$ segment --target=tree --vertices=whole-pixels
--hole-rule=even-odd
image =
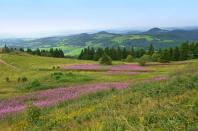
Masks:
[[[126,59],[128,53],[127,52],[126,48],[123,48],[122,55],[122,59]]]
[[[35,53],[37,55],[41,56],[41,53],[39,48],[38,47]]]
[[[133,62],[133,56],[132,55],[128,55],[125,61],[128,62]]]
[[[152,44],[150,44],[148,51],[148,55],[151,55],[152,56],[155,50]]]
[[[173,60],[174,56],[173,58],[173,48],[169,48],[168,52],[169,50],[169,60]]]
[[[136,51],[136,57],[139,58],[143,56],[145,53],[146,55],[146,51],[144,49],[140,49]]]
[[[152,57],[152,61],[157,62],[161,61],[160,60],[160,53],[156,52],[154,53],[153,53]]]
[[[10,51],[10,50],[5,43],[3,50],[2,48],[2,52],[5,53],[9,53]]]
[[[79,56],[78,55],[78,59],[82,59],[83,58],[84,50],[81,50],[81,52]]]
[[[180,52],[178,47],[175,47],[173,50],[173,61],[178,61],[180,58]]]
[[[99,61],[101,65],[102,64],[107,65],[112,65],[112,60],[105,52],[102,57],[101,57]]]
[[[168,49],[163,49],[165,50],[162,50],[160,57],[160,62],[163,63],[170,62],[170,55]]]
[[[187,60],[188,59],[188,55],[189,49],[188,51],[189,47],[189,46],[187,42],[185,43],[183,43],[180,48],[180,60]]]
[[[122,53],[122,51],[120,47],[118,47],[117,50],[117,57],[118,55],[117,60],[121,60],[123,58]]]
[[[140,59],[139,57],[138,63],[139,61],[139,65],[144,66],[146,65],[146,63],[151,61],[151,56],[149,55],[143,55]]]
[[[102,48],[98,48],[94,54],[93,60],[97,61],[101,58],[104,53],[103,49]]]
[[[20,48],[19,51],[24,52],[24,48]]]
[[[135,51],[133,46],[132,45],[131,51],[131,55],[135,57]]]
[[[32,50],[28,48],[27,50],[27,54],[28,53],[32,54]]]
[[[110,50],[110,56],[113,60],[117,60],[117,56],[118,58],[117,53],[117,52],[115,48],[112,47]]]

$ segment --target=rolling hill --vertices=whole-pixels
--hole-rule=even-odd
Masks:
[[[151,44],[153,44],[155,48],[162,48],[175,46],[179,45],[183,42],[188,41],[197,41],[198,39],[198,31],[197,29],[185,30],[180,29],[168,30],[157,28],[153,28],[149,30],[144,32],[137,32],[135,35],[133,31],[132,33],[129,32],[125,34],[121,34],[111,33],[103,31],[96,33],[91,34],[85,33],[75,35],[67,36],[60,36],[48,37],[36,39],[2,39],[0,41],[0,46],[7,45],[11,47],[15,47],[17,48],[22,47],[27,48],[31,48],[36,49],[34,48],[48,49],[52,47],[55,48],[61,48],[63,49],[65,54],[75,56],[73,55],[78,55],[82,48],[89,46],[96,47],[115,47],[119,46],[130,47],[132,46],[137,47],[146,48]]]

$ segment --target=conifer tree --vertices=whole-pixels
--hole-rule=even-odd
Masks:
[[[155,50],[152,44],[150,44],[148,51],[148,55],[151,55],[152,56]]]

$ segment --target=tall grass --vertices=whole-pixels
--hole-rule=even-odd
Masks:
[[[11,122],[13,129],[38,130],[109,130],[118,130],[122,131],[127,130],[198,130],[198,72],[197,67],[193,66],[193,68],[188,68],[178,74],[176,73],[171,75],[169,80],[165,80],[160,82],[151,81],[143,82],[139,82],[127,89],[121,91],[113,90],[105,91],[94,94],[87,96],[82,97],[76,100],[69,101],[55,107],[42,110],[42,112],[39,121],[40,124],[29,124],[26,120],[22,118]]]

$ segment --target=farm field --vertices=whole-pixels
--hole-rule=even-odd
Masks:
[[[61,130],[65,129],[70,130],[153,130],[151,129],[168,130],[172,129],[179,130],[189,130],[198,129],[198,121],[197,116],[198,104],[197,106],[198,94],[197,88],[198,86],[198,60],[192,60],[181,62],[174,62],[163,64],[151,62],[146,66],[142,67],[135,63],[128,63],[117,61],[113,61],[113,65],[107,66],[99,65],[98,62],[70,59],[42,57],[29,55],[24,53],[12,53],[8,54],[0,54],[0,125],[0,129],[7,130]],[[39,116],[35,122],[28,122],[27,117],[28,103],[32,103],[38,107]]]

